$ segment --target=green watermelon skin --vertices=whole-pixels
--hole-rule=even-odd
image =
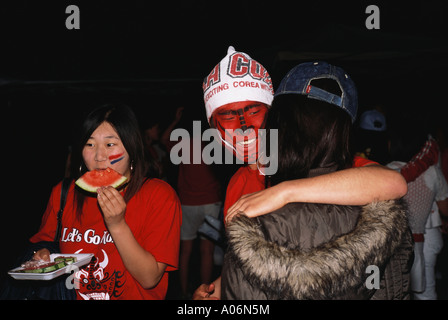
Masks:
[[[110,168],[105,169],[100,169],[88,171],[75,182],[76,185],[87,192],[96,193],[98,188],[103,187],[111,186],[117,188],[124,184],[128,179],[114,170]]]

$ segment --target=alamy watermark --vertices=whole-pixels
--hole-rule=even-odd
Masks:
[[[378,6],[374,5],[370,5],[366,7],[365,13],[370,15],[366,18],[365,24],[366,28],[370,30],[375,29],[377,30],[380,29],[380,10]]]
[[[255,143],[252,147],[253,156],[247,163],[252,164],[256,163],[261,172],[266,175],[272,175],[276,173],[278,168],[278,161],[277,157],[278,149],[278,129],[269,129],[269,135],[266,129],[259,129],[257,139],[254,139],[254,134],[249,135],[248,131],[244,132],[240,129],[234,130],[226,130],[223,138],[217,129],[209,128],[203,131],[202,130],[200,121],[193,121],[193,133],[191,138],[189,132],[185,129],[178,128],[172,131],[170,137],[170,141],[179,143],[174,145],[170,152],[170,159],[173,164],[177,165],[181,163],[186,164],[200,164],[202,160],[206,165],[215,164],[241,164],[245,163],[237,154],[236,159],[231,152],[223,152],[222,139],[229,149],[238,150],[237,143],[239,143],[244,153],[248,148],[250,144]],[[203,149],[200,142],[209,142]],[[269,139],[269,146],[267,143]]]
[[[76,29],[79,30],[80,28],[80,11],[78,6],[74,5],[70,5],[66,7],[66,9],[65,13],[70,15],[66,18],[65,25],[68,30]]]
[[[366,269],[366,273],[370,273],[365,282],[366,288],[369,289],[380,289],[380,271],[378,266],[374,265],[369,265]]]
[[[68,276],[65,281],[66,288],[69,290],[74,289],[78,289],[80,288],[79,281],[76,280],[76,275],[79,271],[79,267],[75,265],[72,264],[67,266],[65,273],[70,274],[70,273],[72,274]]]

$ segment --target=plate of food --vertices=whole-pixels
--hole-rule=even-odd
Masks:
[[[70,274],[72,270],[73,270],[87,264],[91,261],[93,254],[68,254],[56,253],[50,255],[50,261],[36,260],[25,261],[21,266],[13,269],[8,272],[9,275],[15,279],[20,280],[50,280],[65,274]]]

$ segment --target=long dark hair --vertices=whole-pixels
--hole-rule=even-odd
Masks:
[[[156,172],[154,165],[146,155],[137,119],[131,108],[125,105],[119,104],[108,104],[99,107],[90,112],[84,121],[80,129],[78,143],[73,150],[71,165],[72,176],[77,179],[84,174],[87,170],[82,157],[82,151],[85,145],[92,134],[103,122],[107,122],[115,129],[121,140],[130,158],[132,167],[130,180],[127,186],[124,196],[125,201],[128,202],[141,187],[147,177],[154,177]],[[83,204],[86,196],[81,190],[76,189],[75,195],[75,199],[78,217],[81,218]]]
[[[308,177],[310,169],[323,168],[333,168],[337,171],[352,166],[353,159],[350,145],[351,127],[351,119],[345,111],[336,106],[298,94],[287,94],[276,96],[268,115],[267,128],[268,136],[271,129],[278,129],[278,171],[266,180],[272,186],[283,181]]]

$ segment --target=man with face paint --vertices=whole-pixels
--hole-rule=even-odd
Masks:
[[[235,153],[238,159],[242,160],[246,163],[252,164],[256,163],[258,151],[260,132],[258,130],[264,128],[268,109],[265,104],[252,101],[243,101],[229,104],[219,108],[214,114],[212,119],[214,127],[218,129],[220,135],[223,139],[225,146]]]
[[[265,125],[267,112],[273,98],[273,90],[271,78],[264,67],[244,53],[235,51],[234,47],[229,47],[227,56],[219,63],[205,79],[203,85],[205,106],[208,120],[211,126],[217,129],[220,137],[225,147],[236,155],[238,159],[252,165],[256,163],[259,139],[259,129],[263,129]]]
[[[235,51],[234,47],[229,47],[226,57],[220,62],[204,80],[203,85],[206,113],[209,124],[218,131],[218,135],[226,149],[233,153],[237,159],[248,165],[239,169],[232,178],[227,189],[223,215],[226,215],[228,208],[243,195],[264,189],[264,176],[257,171],[257,163],[260,141],[262,137],[260,129],[264,129],[269,106],[272,102],[274,93],[271,79],[266,69],[259,63],[244,53]]]
[[[206,114],[211,127],[216,128],[225,147],[233,152],[237,158],[244,161],[247,165],[240,168],[231,179],[227,187],[224,209],[224,217],[227,222],[236,214],[246,214],[247,207],[242,197],[253,193],[258,194],[264,193],[262,199],[251,199],[251,217],[274,211],[290,202],[307,202],[348,205],[362,205],[377,200],[398,199],[407,193],[407,184],[401,175],[374,162],[356,156],[352,168],[316,177],[294,180],[288,183],[287,187],[283,184],[265,190],[265,178],[257,168],[258,150],[251,145],[256,142],[257,146],[259,138],[258,131],[264,128],[267,112],[273,100],[273,88],[271,78],[264,67],[245,53],[235,51],[234,47],[229,47],[227,54],[204,80],[203,85]],[[195,292],[193,299],[220,299],[220,277],[211,284],[203,284]]]

